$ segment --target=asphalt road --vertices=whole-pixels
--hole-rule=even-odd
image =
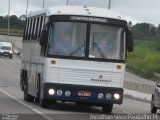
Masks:
[[[23,94],[20,89],[19,84],[19,77],[21,61],[18,57],[14,56],[14,58],[13,59],[5,58],[0,58],[0,113],[17,114],[18,114],[20,118],[24,119],[23,117],[27,118],[27,119],[31,118],[35,120],[41,118],[41,119],[66,120],[85,120],[94,119],[94,117],[98,117],[95,115],[99,115],[103,114],[100,107],[82,107],[84,106],[79,107],[77,106],[73,103],[63,103],[59,102],[59,103],[55,105],[51,105],[48,109],[44,109],[40,107],[37,103],[28,103],[23,100]],[[120,114],[150,114],[150,104],[146,102],[138,101],[133,99],[129,99],[125,98],[123,103],[121,106],[117,105],[114,106],[113,111],[113,115]]]

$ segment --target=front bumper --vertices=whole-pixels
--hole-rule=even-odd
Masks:
[[[43,85],[43,97],[44,99],[53,100],[67,101],[72,102],[82,102],[89,103],[97,105],[108,103],[118,104],[122,104],[123,100],[123,92],[124,92],[123,88],[104,87],[92,86],[82,86],[78,85],[60,84],[50,83],[46,83],[44,84]],[[80,96],[78,95],[78,91],[86,91],[91,93],[90,96]],[[53,89],[55,90],[55,94],[53,95],[49,95],[48,91],[50,90],[48,89]],[[107,93],[111,93],[112,96],[111,99],[108,99],[105,97]],[[116,100],[113,96],[114,96],[115,92],[116,93],[120,95],[120,98]],[[104,94],[104,97],[100,99],[98,97],[99,92]],[[66,96],[65,94],[65,91],[70,91],[71,93],[71,95],[70,96]],[[61,90],[63,91],[62,95],[57,95],[57,90]]]
[[[0,56],[12,56],[12,53],[6,52],[0,52]]]

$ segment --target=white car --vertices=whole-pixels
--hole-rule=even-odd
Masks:
[[[13,56],[13,50],[12,47],[13,49],[12,44],[11,42],[0,42],[0,56],[3,56],[10,57],[12,60]]]

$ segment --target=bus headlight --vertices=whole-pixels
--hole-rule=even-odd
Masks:
[[[120,99],[120,95],[116,93],[115,92],[114,97],[116,100]]]
[[[63,92],[62,90],[57,90],[57,94],[58,96],[62,96]]]
[[[48,91],[49,95],[54,95],[55,94],[55,90],[53,89],[49,89]]]
[[[98,96],[99,99],[102,99],[104,97],[103,93],[99,93]]]
[[[106,99],[111,99],[112,95],[109,93],[106,94]]]
[[[69,91],[65,91],[65,96],[70,96],[71,94],[71,92]]]

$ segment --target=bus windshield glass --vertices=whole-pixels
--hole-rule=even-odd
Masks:
[[[125,51],[124,44],[125,35],[124,28],[113,26],[105,25],[95,24],[91,24],[90,36],[90,40],[89,57],[91,58],[108,59],[112,59],[123,60],[125,55],[124,56]]]
[[[86,57],[92,59],[107,59],[120,60],[124,60],[125,58],[125,29],[122,27],[106,25],[107,24],[96,24],[90,23],[90,34],[87,34],[87,23],[69,22],[53,22],[50,26],[49,31],[49,35],[48,54],[51,55],[67,56],[82,57]],[[86,49],[87,44],[89,44],[89,50]],[[90,56],[85,56],[87,51],[89,55]],[[87,41],[86,38],[90,38]],[[86,36],[88,35],[89,37]]]
[[[85,56],[86,38],[86,27],[87,27],[86,23],[67,22],[66,22],[54,22],[50,25],[49,32],[49,42],[50,40],[48,47],[48,54],[51,55],[55,55],[70,56],[83,57]]]

